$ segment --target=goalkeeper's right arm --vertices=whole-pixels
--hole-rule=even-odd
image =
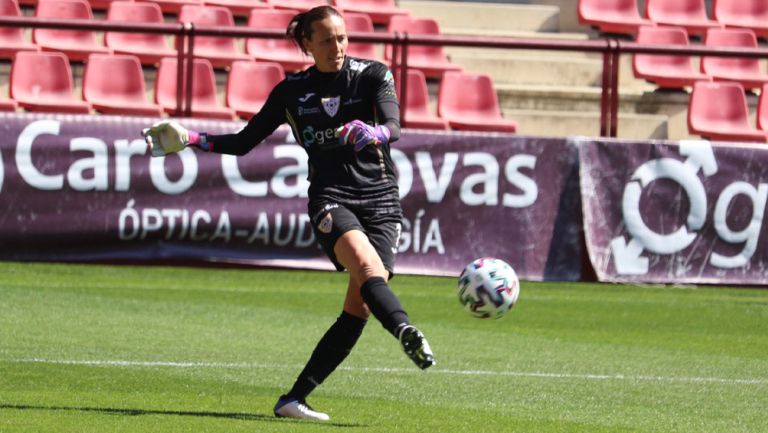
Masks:
[[[207,134],[189,130],[185,128],[177,122],[172,120],[164,120],[154,124],[149,128],[144,129],[142,133],[153,157],[164,156],[170,153],[178,152],[189,146],[194,146],[206,151],[212,151],[211,147],[207,139]]]

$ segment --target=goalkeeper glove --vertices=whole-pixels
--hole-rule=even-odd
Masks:
[[[390,131],[385,125],[379,125],[373,127],[360,120],[354,120],[347,123],[338,129],[340,143],[343,145],[352,144],[356,152],[358,152],[368,145],[375,145],[388,144],[390,137]]]
[[[145,140],[150,148],[153,157],[162,156],[183,150],[187,146],[194,146],[206,151],[210,150],[207,140],[207,134],[189,130],[185,128],[175,121],[171,120],[163,120],[142,131]]]

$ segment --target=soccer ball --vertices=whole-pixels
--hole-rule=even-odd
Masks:
[[[479,258],[467,265],[460,275],[458,281],[458,299],[468,313],[477,318],[500,318],[507,314],[515,304],[519,295],[519,280],[513,268],[503,260],[495,258]]]

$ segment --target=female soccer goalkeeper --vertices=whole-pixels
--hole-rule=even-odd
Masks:
[[[399,109],[392,75],[384,64],[374,61],[352,58],[345,55],[348,43],[344,21],[336,10],[328,6],[320,6],[294,16],[286,32],[304,51],[313,57],[314,65],[303,72],[289,77],[274,88],[264,106],[238,134],[210,135],[204,132],[188,131],[174,121],[162,121],[144,132],[155,156],[192,146],[208,152],[244,155],[272,133],[280,125],[288,121],[296,138],[308,153],[310,182],[308,210],[316,238],[337,269],[349,271],[349,281],[342,312],[318,343],[305,367],[290,390],[279,398],[274,410],[275,416],[328,421],[329,415],[313,410],[306,402],[307,396],[337,368],[355,345],[371,313],[400,343],[404,351],[418,367],[425,369],[435,364],[430,346],[420,331],[411,325],[407,314],[387,283],[393,272],[402,215],[395,172],[390,153],[390,143],[400,138]]]

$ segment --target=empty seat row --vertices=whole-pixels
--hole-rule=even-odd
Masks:
[[[15,51],[40,49],[64,52],[71,60],[84,61],[91,53],[126,53],[138,55],[143,64],[156,64],[162,57],[177,56],[177,50],[169,46],[164,35],[160,34],[131,32],[105,32],[103,45],[98,42],[94,32],[85,30],[34,29],[32,33],[32,43],[26,41],[21,28],[4,28],[0,34],[0,53],[9,59]],[[309,59],[287,40],[250,39],[246,44],[246,53],[239,53],[233,38],[213,37],[197,37],[196,42],[196,52],[198,56],[209,57],[216,67],[228,66],[232,61],[256,57],[262,52],[283,59],[286,68],[292,70],[299,69],[309,64]],[[164,23],[164,17],[160,7],[154,3],[125,1],[114,1],[108,6],[106,21],[137,23]],[[39,18],[82,19],[94,19],[90,5],[84,0],[44,0],[36,6],[35,16]],[[179,22],[190,21],[205,25],[234,26],[232,13],[227,8],[212,6],[208,7],[187,5],[180,10]],[[280,25],[285,28],[294,12],[267,9],[261,14],[252,14],[248,25],[257,28],[275,28]],[[21,16],[16,0],[0,0],[0,14],[11,16]]]
[[[748,89],[758,89],[768,82],[768,74],[762,71],[759,59],[753,58],[702,56],[700,63],[700,72],[695,70],[690,56],[638,54],[633,57],[633,70],[635,77],[648,80],[663,88],[678,88],[691,85],[697,81],[733,81],[738,82]],[[750,29],[718,29],[708,29],[703,45],[710,47],[758,48],[756,36]],[[688,35],[683,27],[640,27],[637,36],[637,42],[645,44],[689,46]]]
[[[217,67],[223,67],[234,61],[251,55],[258,60],[275,61],[283,65],[287,72],[304,69],[312,64],[312,59],[302,53],[291,40],[251,38],[245,42],[245,54],[239,53],[232,37],[210,37],[196,37],[195,42],[195,55],[209,60]],[[462,66],[451,63],[441,46],[423,46],[415,45],[409,47],[408,56],[409,66],[420,70],[430,77],[438,78],[446,71],[462,71]],[[234,26],[232,17],[226,9],[218,7],[198,7],[190,6],[182,8],[178,21],[211,26]],[[420,18],[403,15],[390,17],[387,29],[389,33],[405,33],[425,35],[441,35],[440,29],[436,20],[429,18]],[[295,14],[291,11],[266,10],[251,12],[248,21],[248,27],[264,29],[285,29]],[[392,64],[392,46],[385,48],[383,59],[379,59],[374,43],[350,43],[348,54],[354,56],[365,58],[382,60],[386,63]],[[374,32],[373,23],[367,14],[347,12],[344,17],[348,32]]]
[[[479,131],[516,132],[518,126],[515,121],[503,118],[499,106],[498,98],[491,77],[486,74],[471,74],[458,71],[448,71],[443,75],[438,92],[437,109],[437,117],[433,114],[429,105],[429,94],[425,75],[419,69],[409,69],[407,77],[407,92],[404,113],[404,126],[409,128],[466,130]]]
[[[12,99],[0,99],[0,110],[15,110],[18,105],[28,110],[82,113],[88,113],[92,108],[103,113],[160,116],[163,112],[176,115],[176,59],[162,59],[158,72],[155,95],[156,104],[147,102],[143,73],[137,58],[126,55],[92,55],[87,64],[83,80],[83,101],[74,97],[72,77],[67,58],[61,53],[44,53],[22,52],[14,61],[11,71],[10,91]],[[492,83],[487,75],[447,72],[443,78],[438,97],[438,117],[431,114],[425,76],[414,69],[408,76],[408,101],[404,126],[415,128],[473,130],[514,132],[517,124],[501,117]],[[763,85],[758,106],[758,129],[751,126],[744,88],[739,83],[702,81],[694,84],[689,102],[688,123],[691,132],[713,140],[768,141],[768,85]],[[240,61],[234,63],[227,82],[226,108],[217,102],[215,81],[210,63],[202,58],[194,62],[194,85],[192,91],[192,115],[196,117],[231,119],[236,115],[247,118],[258,110],[274,85],[283,79],[282,69],[277,64]],[[39,74],[39,70],[46,70],[51,73]]]
[[[10,97],[6,109],[14,109],[13,102],[30,111],[89,113],[92,109],[102,113],[155,116],[184,114],[177,112],[177,60],[173,58],[162,58],[159,64],[155,86],[155,104],[147,101],[145,79],[142,67],[137,57],[131,55],[109,54],[92,54],[87,61],[83,76],[82,99],[75,97],[72,74],[68,58],[61,52],[20,52],[12,62],[10,77]],[[277,63],[258,63],[254,61],[240,61],[234,63],[228,79],[227,94],[227,107],[221,105],[218,100],[214,71],[209,61],[195,58],[193,69],[192,116],[232,120],[237,115],[248,117],[260,109],[268,94],[264,89],[270,89],[285,77],[282,68]],[[182,89],[186,89],[186,84],[182,83]]]
[[[163,57],[176,56],[177,50],[167,45],[165,36],[160,34],[123,32],[105,32],[104,45],[97,42],[95,32],[51,29],[34,29],[33,34],[33,44],[24,40],[22,29],[4,28],[0,34],[0,55],[10,58],[15,51],[44,49],[63,52],[76,61],[83,61],[92,53],[124,53],[138,55],[143,64],[155,64]],[[252,38],[246,39],[244,52],[240,52],[234,37],[200,36],[195,38],[195,56],[209,59],[215,68],[227,68],[233,61],[251,59],[279,62],[288,73],[303,69],[312,64],[312,59],[302,53],[291,41],[284,39]],[[149,23],[163,23],[164,18],[159,6],[153,3],[125,1],[114,1],[109,5],[106,20],[118,22]],[[450,70],[461,71],[461,66],[450,63],[441,46],[410,46],[409,51],[409,61],[412,67],[420,69],[429,77],[438,77],[444,72]],[[216,6],[184,5],[179,11],[178,22],[191,22],[197,25],[230,27],[235,25],[232,13],[226,7]],[[37,6],[36,15],[41,18],[66,18],[93,19],[92,11],[86,0],[45,0]],[[296,11],[275,9],[251,10],[247,26],[252,28],[285,30]],[[440,30],[436,20],[398,15],[389,20],[388,32],[439,35]],[[350,32],[374,32],[374,25],[369,15],[349,12],[344,15]],[[374,59],[378,58],[374,43],[351,43],[349,50],[350,55]],[[0,0],[0,14],[15,16],[21,15],[15,0]],[[384,61],[392,62],[392,51],[390,46],[384,53]]]
[[[62,52],[20,52],[11,64],[10,99],[0,100],[0,110],[15,110],[18,106],[31,111],[88,113],[92,110],[108,114],[159,116],[165,114],[179,116],[184,114],[177,111],[177,61],[174,57],[161,59],[157,72],[154,103],[147,102],[145,79],[141,65],[137,57],[130,55],[92,54],[86,63],[83,79],[82,99],[75,97],[72,75],[68,59]],[[405,113],[405,126],[414,128],[478,130],[516,132],[516,123],[502,118],[493,84],[489,76],[448,72],[443,79],[438,97],[438,117],[431,113],[425,75],[417,70],[410,70],[408,77],[408,101]],[[224,105],[219,104],[214,70],[210,62],[204,59],[194,59],[192,73],[191,116],[231,120],[237,116],[247,120],[262,107],[273,87],[285,78],[281,65],[272,62],[234,61],[227,77]],[[186,83],[182,83],[182,89],[186,89]]]
[[[732,141],[764,142],[768,141],[768,85],[764,85],[758,101],[757,118],[757,129],[752,125],[745,90],[740,84],[729,82],[696,82],[689,99],[688,114],[688,127],[690,132],[711,140]]]
[[[262,9],[269,8],[282,9],[297,12],[309,9],[322,4],[331,4],[341,11],[367,14],[375,23],[386,25],[392,16],[409,14],[408,10],[397,6],[395,0],[334,0],[330,2],[323,0],[141,0],[157,4],[164,13],[178,14],[184,5],[211,5],[228,7],[235,15],[247,16],[252,9]],[[87,0],[93,9],[103,10],[108,8],[113,3],[119,1],[134,1],[132,0]],[[39,3],[47,0],[19,0],[19,4],[27,6],[35,6]]]
[[[578,0],[578,15],[581,23],[599,28],[604,33],[635,34],[641,26],[670,25],[684,27],[691,35],[701,35],[711,28],[734,27],[751,29],[760,37],[768,37],[768,2],[764,0],[712,0],[712,20],[708,17],[705,0],[645,0],[645,17],[640,16],[637,0]]]

